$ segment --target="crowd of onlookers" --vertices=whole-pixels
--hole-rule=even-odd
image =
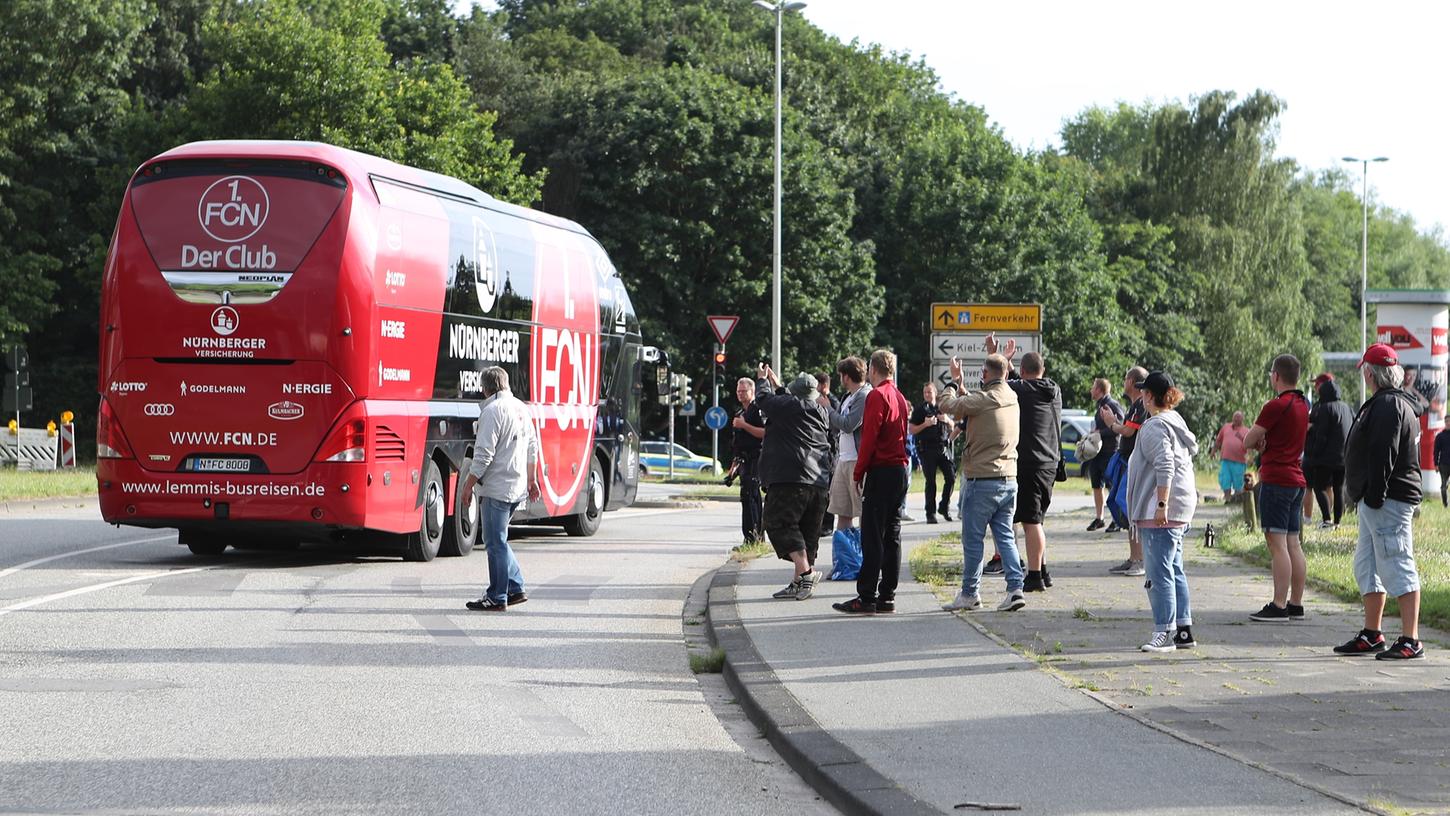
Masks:
[[[1028,594],[1052,587],[1043,523],[1057,483],[1067,479],[1060,444],[1062,391],[1047,375],[1043,356],[989,338],[979,372],[954,360],[944,389],[928,384],[915,408],[896,386],[896,356],[888,350],[843,359],[835,366],[844,397],[832,395],[829,376],[802,374],[786,385],[770,367],[738,382],[732,477],[741,480],[742,532],[747,540],[769,540],[778,557],[793,564],[792,578],[775,598],[810,599],[823,576],[816,563],[820,535],[858,531],[861,560],[854,598],[832,606],[846,614],[893,613],[901,559],[900,531],[914,454],[926,476],[926,522],[960,520],[964,567],[961,588],[945,610],[981,609],[984,573],[1002,572],[1006,589],[997,610],[1020,611]],[[1367,350],[1358,368],[1370,395],[1356,413],[1342,401],[1337,382],[1328,373],[1316,378],[1314,406],[1300,388],[1300,362],[1290,354],[1277,356],[1264,374],[1274,395],[1250,424],[1239,411],[1215,433],[1210,450],[1220,459],[1219,484],[1225,501],[1240,501],[1252,490],[1271,563],[1273,597],[1248,617],[1257,622],[1304,621],[1305,558],[1300,542],[1305,521],[1317,503],[1323,528],[1339,525],[1347,508],[1356,507],[1360,534],[1353,568],[1364,602],[1364,628],[1334,652],[1404,660],[1424,655],[1417,633],[1419,590],[1410,522],[1422,496],[1418,449],[1423,400],[1407,388],[1394,348],[1378,343]],[[1190,587],[1183,560],[1184,540],[1199,501],[1194,464],[1200,444],[1177,409],[1187,396],[1170,374],[1134,366],[1125,373],[1121,403],[1105,378],[1092,382],[1093,430],[1077,447],[1092,487],[1095,516],[1088,531],[1127,532],[1128,556],[1110,572],[1145,578],[1154,631],[1141,650],[1159,653],[1194,647]],[[1392,645],[1386,641],[1380,622],[1388,593],[1398,598],[1403,629]],[[1436,462],[1450,472],[1450,445],[1436,442]],[[989,532],[996,551],[989,560],[983,550]],[[960,462],[952,453],[961,439]]]

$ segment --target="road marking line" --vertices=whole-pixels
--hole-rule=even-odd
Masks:
[[[109,588],[156,578],[180,575],[214,569],[214,565],[180,570],[171,570],[149,573],[141,575],[78,588],[37,598],[27,601],[0,608],[0,617],[15,611],[19,611],[53,601],[104,590]]]
[[[131,541],[121,542],[72,551],[45,557],[26,562],[0,571],[0,579],[1,579],[30,567],[57,560],[83,554],[137,544],[171,540],[175,536],[161,536]]]

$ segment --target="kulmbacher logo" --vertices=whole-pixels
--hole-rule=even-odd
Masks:
[[[301,418],[305,412],[304,405],[285,400],[280,402],[273,403],[268,406],[268,413],[271,418],[283,421],[295,420]]]

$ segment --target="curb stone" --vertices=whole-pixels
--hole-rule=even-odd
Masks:
[[[866,763],[864,759],[827,732],[792,695],[761,656],[735,610],[735,595],[741,565],[731,560],[716,571],[710,583],[707,619],[710,639],[727,654],[722,674],[750,720],[760,728],[782,758],[829,802],[850,816],[924,816],[944,813],[914,797]]]

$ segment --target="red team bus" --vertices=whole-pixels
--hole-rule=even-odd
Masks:
[[[641,336],[626,290],[601,245],[577,223],[502,202],[456,179],[325,144],[275,141],[188,143],[144,163],[132,178],[124,197],[104,272],[101,316],[97,473],[102,514],[109,523],[174,529],[195,554],[219,554],[227,547],[332,540],[397,546],[409,561],[469,553],[477,539],[476,502],[466,514],[459,491],[472,451],[485,367],[506,368],[515,393],[529,404],[540,435],[542,497],[523,508],[515,519],[561,523],[572,536],[595,533],[603,512],[633,503],[638,485]]]

